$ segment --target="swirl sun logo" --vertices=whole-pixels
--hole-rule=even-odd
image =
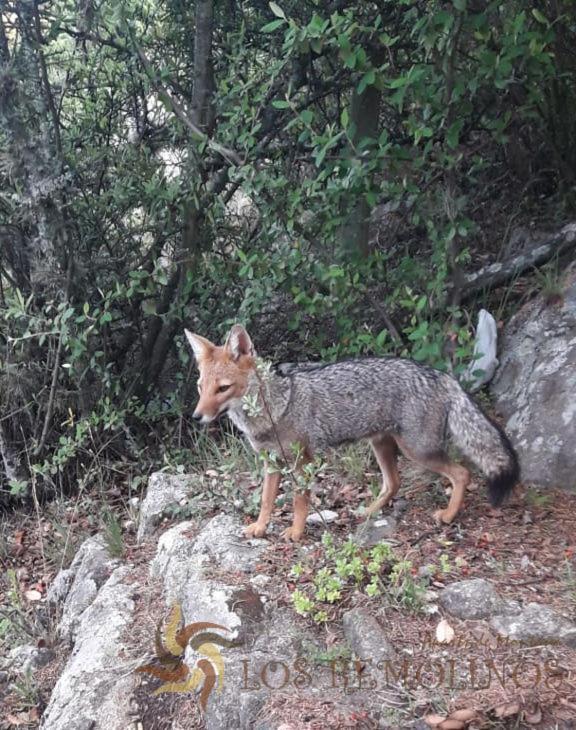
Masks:
[[[233,646],[232,642],[218,634],[214,630],[229,632],[228,628],[218,624],[209,622],[197,622],[182,626],[182,612],[180,604],[174,604],[162,635],[161,624],[157,627],[155,639],[155,652],[157,663],[144,665],[137,668],[136,672],[146,673],[163,680],[163,684],[154,691],[155,695],[166,692],[190,692],[202,685],[199,698],[200,707],[205,712],[209,696],[216,685],[218,693],[222,690],[224,678],[224,662],[218,646],[227,647]],[[185,650],[188,644],[200,655],[191,669],[185,662]]]

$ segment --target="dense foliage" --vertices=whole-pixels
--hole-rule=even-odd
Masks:
[[[462,270],[499,257],[511,224],[534,209],[561,219],[573,200],[576,165],[576,16],[569,0],[482,2],[475,0],[384,0],[360,3],[338,0],[261,2],[89,0],[3,0],[0,27],[0,480],[4,495],[63,488],[92,478],[96,466],[140,459],[160,443],[169,451],[187,442],[190,359],[181,337],[184,324],[217,340],[234,319],[255,324],[256,343],[264,355],[279,356],[401,352],[440,366],[456,366],[469,355],[470,321],[475,305],[462,283]]]

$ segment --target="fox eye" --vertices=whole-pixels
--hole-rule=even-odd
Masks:
[[[231,384],[222,384],[224,385],[220,385],[217,389],[217,393],[223,393],[227,391],[231,386]]]

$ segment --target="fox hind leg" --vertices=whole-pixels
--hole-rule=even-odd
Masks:
[[[447,507],[443,510],[437,510],[434,514],[435,521],[439,524],[443,523],[448,524],[452,522],[463,506],[466,488],[470,482],[470,472],[464,467],[448,460],[447,456],[441,452],[437,453],[432,456],[423,454],[408,447],[400,438],[396,437],[396,442],[405,456],[423,467],[448,478],[452,486],[452,493]]]
[[[381,470],[382,474],[382,488],[377,498],[371,503],[367,509],[367,515],[372,516],[378,512],[389,503],[398,491],[400,484],[400,479],[397,467],[397,446],[393,437],[387,434],[379,434],[371,438],[371,445]]]
[[[306,520],[309,511],[310,497],[310,489],[300,491],[296,482],[293,486],[294,491],[293,498],[293,521],[292,526],[283,531],[282,538],[296,542],[300,540],[305,532]],[[305,465],[313,460],[313,456],[309,449],[305,447],[303,447],[295,467],[296,471],[301,471]]]

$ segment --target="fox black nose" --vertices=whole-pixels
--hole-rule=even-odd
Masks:
[[[194,412],[192,417],[193,417],[194,420],[198,422],[202,420],[202,414]]]

